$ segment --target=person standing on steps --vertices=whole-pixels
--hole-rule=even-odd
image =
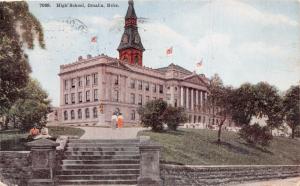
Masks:
[[[118,116],[117,116],[116,112],[114,112],[111,119],[111,128],[114,129],[116,128]]]
[[[123,126],[123,118],[122,113],[119,113],[117,121],[118,125],[118,128],[122,128]]]

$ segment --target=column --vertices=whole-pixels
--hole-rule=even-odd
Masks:
[[[194,89],[191,89],[191,110],[194,110]]]
[[[195,92],[196,90],[196,110],[199,111],[199,90],[196,89]]]
[[[180,95],[181,101],[181,107],[185,106],[184,105],[184,96],[183,98],[184,90],[182,85],[181,87],[181,91]]]
[[[190,88],[186,87],[186,109],[189,109],[189,89]]]
[[[200,108],[202,111],[203,107],[203,93],[200,89]]]
[[[174,97],[174,93],[175,89],[174,91],[175,87],[172,85],[170,88],[171,95],[170,102],[171,100],[171,105],[174,106],[175,105],[174,102],[175,102]]]

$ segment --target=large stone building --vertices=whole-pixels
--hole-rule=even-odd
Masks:
[[[150,100],[161,99],[165,100],[170,104],[176,107],[180,106],[184,107],[189,117],[189,123],[196,123],[208,126],[210,120],[210,113],[206,106],[209,80],[202,74],[197,74],[174,64],[168,66],[163,68],[154,69],[143,66],[143,52],[145,51],[138,31],[137,22],[137,17],[135,13],[133,1],[129,1],[129,5],[125,19],[125,28],[118,48],[119,54],[119,59],[110,57],[105,55],[93,56],[89,55],[85,58],[79,57],[77,61],[71,64],[61,65],[59,74],[60,78],[60,102],[61,122],[65,124],[84,123],[82,124],[106,125],[110,123],[112,114],[118,108],[123,115],[125,125],[133,125],[139,123],[139,117],[137,113],[137,108]]]

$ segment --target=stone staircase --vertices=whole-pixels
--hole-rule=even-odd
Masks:
[[[61,166],[61,170],[57,173],[58,185],[136,185],[140,169],[140,161],[139,148],[136,146],[139,144],[139,140],[135,139],[113,140],[94,140],[72,139],[68,143],[64,155],[65,157]]]

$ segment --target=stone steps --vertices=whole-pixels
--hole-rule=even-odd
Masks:
[[[98,155],[87,155],[77,156],[67,155],[66,158],[66,160],[94,160],[111,159],[128,159],[139,160],[140,156],[138,155],[134,156],[136,155],[102,155],[104,156]]]
[[[134,174],[139,174],[140,169],[69,169],[67,170],[60,170],[59,173],[61,175],[78,175],[85,174],[83,175],[91,174],[95,175],[100,174]]]
[[[97,164],[139,164],[139,160],[137,159],[106,159],[102,160],[63,160],[63,164],[66,165],[78,164],[77,165],[85,164],[89,165],[90,164],[96,165]]]
[[[137,155],[135,156],[139,155],[139,152],[137,151],[71,151],[67,150],[69,151],[65,151],[65,155],[69,155],[73,156],[80,155]]]
[[[138,148],[134,146],[133,147],[129,146],[123,147],[86,147],[82,146],[84,147],[67,147],[67,151],[78,152],[92,151],[109,152],[115,151],[116,152],[133,151],[138,151]]]
[[[67,149],[64,153],[64,158],[62,161],[61,170],[57,173],[58,185],[125,185],[136,185],[140,170],[140,157],[138,145],[139,141],[135,139],[119,140],[91,140],[71,139],[67,145]]]
[[[129,180],[138,179],[136,178],[140,175],[138,174],[113,174],[101,175],[103,174],[97,175],[99,174],[87,175],[81,174],[79,175],[62,175],[58,176],[59,179],[68,180],[80,180],[78,179],[87,180]]]
[[[78,180],[60,180],[58,181],[58,185],[62,186],[63,185],[99,185],[115,185],[126,184],[135,185],[137,184],[137,180],[136,179],[128,180],[84,180],[80,179]]]

